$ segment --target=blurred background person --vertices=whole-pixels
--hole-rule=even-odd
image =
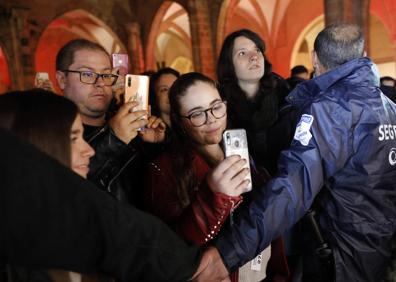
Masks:
[[[165,67],[152,74],[150,78],[150,102],[152,114],[161,118],[167,125],[167,127],[171,127],[170,116],[170,109],[168,93],[170,88],[174,82],[181,74],[177,71],[169,67]]]
[[[383,93],[390,99],[394,102],[396,102],[396,90],[395,85],[396,87],[395,79],[389,76],[385,76],[380,78],[380,88]]]
[[[301,65],[297,65],[291,69],[291,73],[289,78],[286,80],[290,88],[290,91],[294,89],[298,84],[307,80],[310,79],[310,75],[308,70],[305,66]]]

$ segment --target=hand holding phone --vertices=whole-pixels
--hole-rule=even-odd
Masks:
[[[134,101],[138,102],[138,106],[134,107],[133,111],[143,110],[148,111],[149,109],[148,101],[149,97],[149,76],[127,74],[125,78],[125,85],[124,102],[130,102]],[[149,117],[145,116],[144,118],[146,119]],[[144,131],[144,128],[139,129]]]
[[[247,179],[251,182],[247,188],[246,193],[252,189],[252,181],[250,171],[250,167],[248,147],[246,132],[244,129],[233,129],[224,131],[223,136],[223,145],[226,157],[233,155],[239,155],[241,158],[246,160],[245,167],[249,169],[249,172],[245,179]]]

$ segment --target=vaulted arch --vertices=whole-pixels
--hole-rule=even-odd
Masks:
[[[173,66],[182,73],[193,70],[192,46],[191,39],[191,35],[188,12],[179,4],[172,1],[166,1],[165,0],[157,12],[151,27],[146,50],[146,69],[153,70],[166,66]],[[180,64],[181,61],[185,62],[185,66]],[[179,59],[183,57],[183,61]]]

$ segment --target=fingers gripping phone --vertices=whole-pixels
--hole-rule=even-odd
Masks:
[[[233,129],[224,131],[223,136],[223,145],[226,157],[233,155],[239,155],[247,161],[244,167],[249,168],[249,173],[246,177],[246,179],[250,180],[250,183],[246,190],[246,193],[252,189],[252,181],[250,171],[249,154],[248,150],[248,146],[246,132],[244,129]]]

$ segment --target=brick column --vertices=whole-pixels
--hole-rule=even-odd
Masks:
[[[19,8],[21,9],[11,8],[7,9],[5,8],[0,11],[0,39],[1,37],[4,49],[3,49],[7,56],[8,62],[9,72],[11,80],[11,89],[18,89],[20,90],[32,87],[33,83],[34,70],[33,66],[34,56],[32,50],[30,36],[31,38],[30,24],[28,20],[28,9]]]
[[[134,22],[126,25],[126,29],[128,38],[127,47],[129,57],[130,65],[130,72],[136,74],[142,73],[145,69],[141,36],[140,35],[140,26],[138,22]]]
[[[343,22],[355,24],[361,27],[364,33],[366,41],[366,50],[369,55],[369,18],[370,0],[324,0],[325,16],[325,22],[326,26],[334,23]]]
[[[194,62],[194,67],[196,71],[201,72],[210,77],[215,78],[214,46],[214,42],[212,42],[212,38],[210,24],[208,4],[206,0],[188,0],[188,8],[190,23],[192,46],[192,51]]]

